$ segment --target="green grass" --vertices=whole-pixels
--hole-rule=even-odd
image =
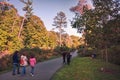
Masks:
[[[52,80],[120,80],[120,66],[104,62],[100,60],[88,58],[87,57],[83,58],[79,58],[81,57],[77,58],[74,58],[72,61],[70,66],[68,65],[66,65],[58,71],[56,73],[52,78]],[[101,71],[101,69],[100,71],[101,67],[104,67],[105,71]]]

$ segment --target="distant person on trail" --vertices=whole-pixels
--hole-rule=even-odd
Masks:
[[[63,52],[62,54],[63,60],[63,64],[66,64],[66,56],[67,52]]]
[[[25,75],[26,73],[26,67],[28,64],[28,59],[25,54],[25,52],[23,52],[21,56],[20,63],[20,64],[22,67],[22,75]]]
[[[71,59],[72,56],[70,52],[68,52],[67,55],[67,64],[70,65]]]
[[[13,73],[11,74],[15,75],[16,73],[16,67],[17,69],[17,74],[20,74],[19,69],[20,68],[19,59],[18,53],[20,52],[16,51],[15,51],[12,58],[13,62]]]
[[[29,60],[29,62],[31,67],[31,71],[30,72],[31,76],[34,76],[34,70],[36,62],[36,59],[33,54],[32,54]]]
[[[92,60],[93,59],[96,58],[96,54],[95,53],[91,55]]]

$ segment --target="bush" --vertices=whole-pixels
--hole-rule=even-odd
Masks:
[[[60,46],[62,47],[58,46],[53,50],[56,52],[60,53],[60,54],[64,51],[69,51],[71,49],[69,47],[65,46]]]
[[[5,56],[0,59],[0,71],[5,70],[12,67],[12,56],[8,55]]]
[[[78,52],[79,54],[79,56],[84,57],[91,57],[92,54],[96,54],[95,53],[94,49],[91,48],[87,48],[84,53],[84,48],[79,48]]]
[[[42,49],[38,48],[40,47],[34,47],[36,48],[32,48],[31,51],[35,52],[33,53],[41,54],[42,53]]]

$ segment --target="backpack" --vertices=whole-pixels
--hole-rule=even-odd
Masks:
[[[24,65],[24,61],[22,57],[20,60],[20,64],[21,66]]]

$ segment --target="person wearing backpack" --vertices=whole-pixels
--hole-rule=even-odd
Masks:
[[[25,52],[23,52],[22,56],[21,54],[20,64],[22,68],[22,75],[25,75],[26,73],[26,66],[28,65],[28,61],[27,63],[28,59],[25,54]]]

